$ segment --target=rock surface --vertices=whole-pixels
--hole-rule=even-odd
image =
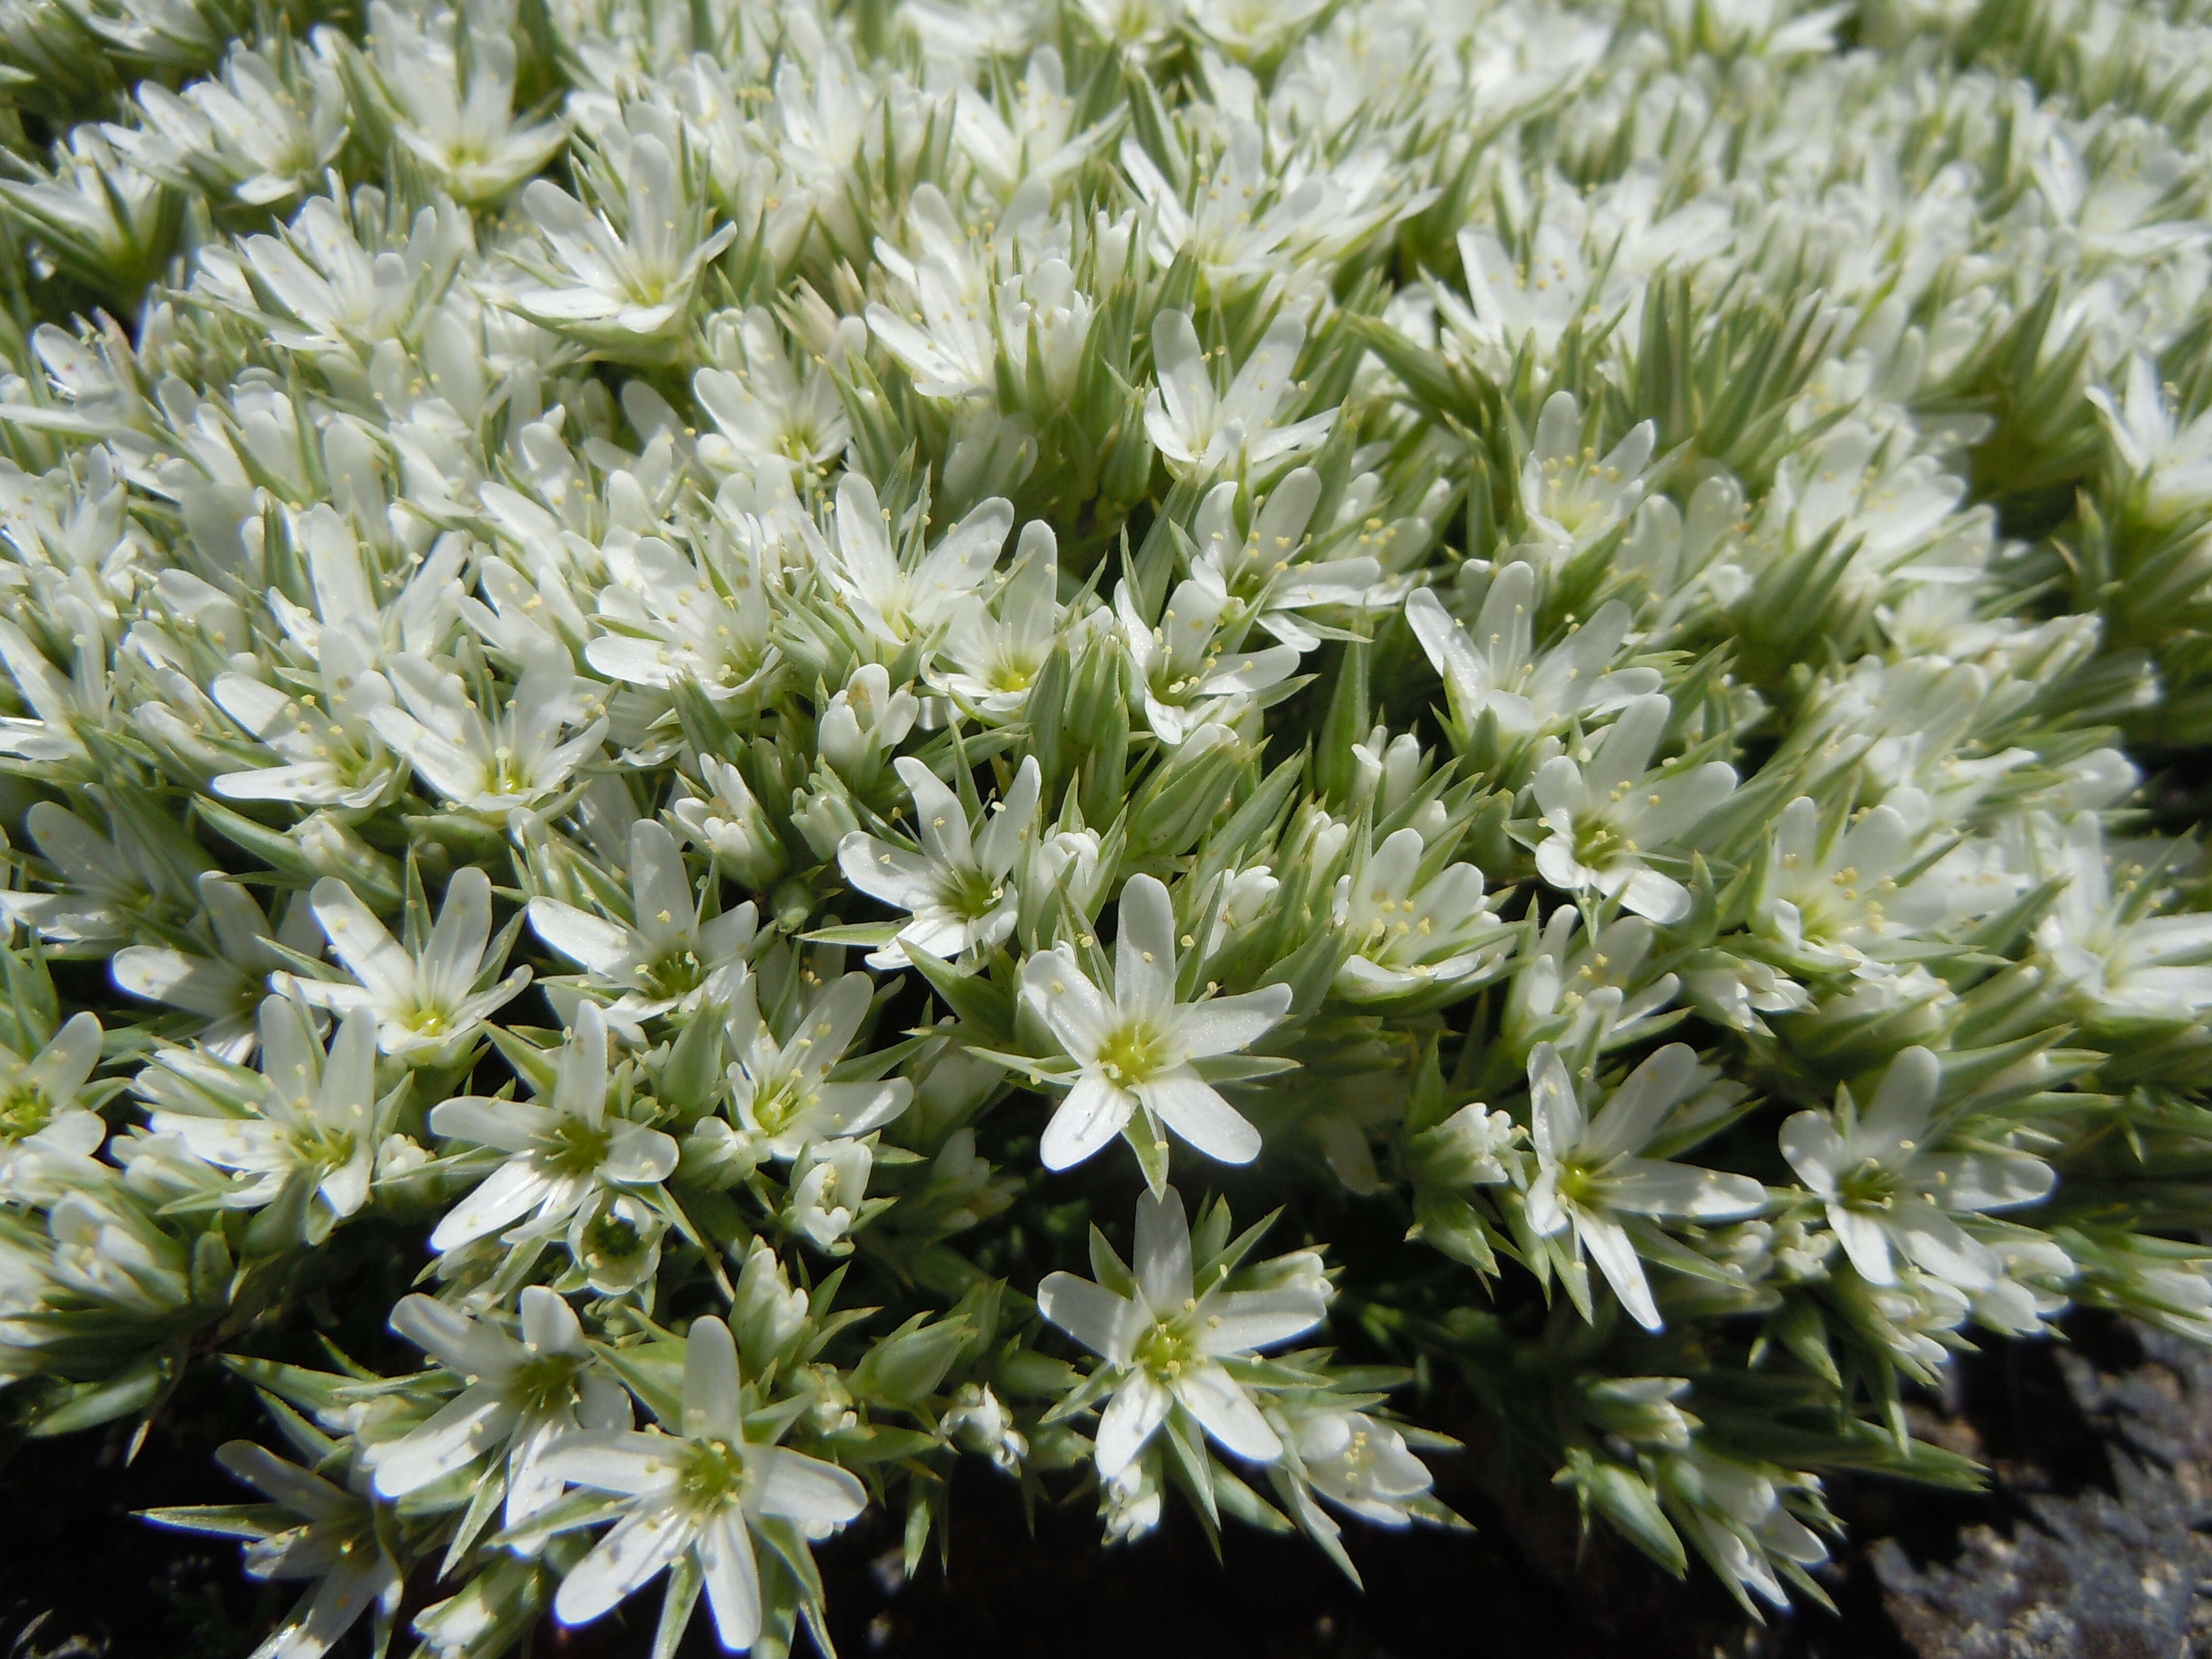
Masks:
[[[1949,1557],[1917,1553],[1911,1534],[1879,1539],[1867,1551],[1887,1613],[1902,1640],[1922,1659],[2168,1659],[2212,1652],[2212,1540],[2203,1528],[2212,1516],[2212,1356],[2171,1336],[2105,1328],[2102,1341],[2053,1350],[2045,1358],[2063,1390],[2060,1399],[2046,1385],[2032,1395],[2039,1414],[1984,1443],[1965,1413],[1941,1425],[1950,1444],[1990,1462],[1997,1482],[1987,1502],[2003,1512],[1957,1528]]]

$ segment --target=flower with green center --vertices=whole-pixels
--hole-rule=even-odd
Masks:
[[[1219,589],[1194,580],[1182,582],[1171,592],[1157,627],[1147,623],[1129,583],[1117,586],[1115,611],[1128,657],[1136,672],[1146,726],[1164,745],[1179,746],[1208,722],[1231,723],[1253,706],[1253,699],[1275,688],[1296,672],[1301,652],[1292,644],[1276,644],[1249,652],[1224,648],[1224,634],[1243,636],[1244,623],[1231,615],[1231,601]]]
[[[1732,767],[1718,761],[1674,770],[1646,769],[1673,713],[1668,697],[1656,693],[1630,699],[1618,719],[1579,759],[1560,754],[1540,767],[1529,787],[1548,834],[1535,844],[1535,863],[1543,880],[1562,891],[1595,891],[1662,926],[1681,921],[1692,910],[1691,893],[1680,882],[1653,868],[1647,860],[1708,817],[1735,791],[1738,776]]]
[[[503,822],[566,787],[576,766],[599,753],[608,727],[598,695],[580,690],[568,654],[549,640],[524,647],[525,665],[505,708],[488,716],[470,696],[462,678],[413,653],[394,653],[384,666],[400,702],[371,708],[368,723],[386,745],[406,759],[430,793],[456,810]]]
[[[723,1320],[708,1316],[692,1324],[686,1341],[680,1433],[606,1431],[574,1435],[548,1455],[547,1468],[571,1483],[623,1496],[621,1519],[563,1578],[553,1604],[556,1618],[570,1626],[597,1619],[687,1553],[706,1592],[721,1644],[732,1651],[748,1650],[761,1633],[762,1594],[752,1533],[773,1528],[779,1549],[803,1548],[803,1536],[823,1536],[854,1519],[866,1503],[866,1491],[854,1476],[833,1464],[748,1437],[736,1344]]]
[[[1293,1270],[1268,1289],[1228,1291],[1225,1272],[1215,1271],[1202,1291],[1194,1284],[1191,1234],[1180,1194],[1170,1186],[1163,1196],[1140,1195],[1136,1206],[1133,1273],[1130,1296],[1061,1271],[1048,1276],[1039,1288],[1039,1307],[1046,1318],[1097,1354],[1118,1376],[1096,1434],[1096,1459],[1101,1480],[1111,1480],[1131,1465],[1172,1413],[1179,1409],[1225,1449],[1254,1462],[1272,1462],[1281,1455],[1281,1443],[1244,1386],[1223,1364],[1299,1336],[1322,1322],[1331,1294],[1318,1266],[1288,1258]]]
[[[614,1377],[594,1362],[574,1312],[567,1302],[547,1287],[532,1285],[520,1294],[520,1338],[491,1322],[419,1294],[404,1297],[391,1314],[391,1327],[464,1381],[461,1391],[424,1421],[396,1440],[373,1445],[367,1452],[378,1495],[396,1500],[445,1479],[504,1448],[505,1522],[514,1527],[559,1498],[564,1483],[547,1469],[544,1455],[580,1431],[628,1429],[632,1420],[629,1396]]]
[[[431,1110],[428,1127],[440,1137],[496,1149],[507,1155],[489,1176],[440,1222],[428,1240],[433,1250],[449,1251],[530,1218],[510,1237],[543,1238],[566,1226],[605,1188],[643,1188],[658,1184],[675,1169],[679,1150],[670,1135],[606,1112],[610,1082],[605,1018],[596,1005],[580,1003],[574,1028],[558,1057],[553,1093],[542,1104],[471,1097],[446,1101]]]
[[[140,1079],[139,1091],[157,1104],[149,1119],[155,1134],[175,1134],[197,1158],[250,1177],[224,1195],[228,1205],[246,1209],[291,1201],[301,1206],[301,1230],[308,1243],[320,1243],[336,1222],[355,1214],[368,1199],[377,1150],[389,1126],[376,1094],[374,1018],[361,1009],[345,1015],[326,1054],[306,1008],[294,998],[269,998],[262,1005],[260,1024],[263,1058],[258,1098],[192,1097],[177,1086],[193,1074],[192,1054],[169,1056]]]
[[[528,983],[531,970],[520,968],[501,982],[495,979],[506,953],[487,957],[490,930],[490,879],[483,871],[471,866],[455,872],[428,940],[413,951],[395,940],[352,889],[332,877],[318,881],[310,894],[313,912],[352,982],[284,977],[279,988],[295,987],[310,1004],[343,1012],[365,1010],[374,1014],[380,1050],[416,1064],[438,1065],[453,1061],[488,1016],[500,1009]]]
[[[1479,867],[1456,862],[1421,879],[1425,850],[1421,831],[1407,827],[1388,836],[1352,873],[1339,878],[1334,902],[1334,919],[1353,946],[1334,981],[1334,994],[1354,1005],[1389,1006],[1395,1012],[1435,1006],[1499,973],[1512,947],[1513,933],[1490,908]]]
[[[629,830],[630,919],[605,916],[541,895],[527,907],[531,927],[549,946],[586,969],[590,991],[617,993],[606,1017],[621,1029],[635,1030],[643,1019],[696,1010],[705,1001],[728,1003],[745,968],[757,926],[757,908],[750,903],[704,918],[679,848],[671,833],[655,820],[640,819]]]
[[[893,763],[913,796],[919,854],[858,830],[846,836],[839,848],[839,865],[854,888],[911,914],[891,943],[867,957],[870,966],[889,969],[908,966],[908,945],[939,958],[963,959],[989,951],[1005,940],[1015,927],[1021,897],[1009,877],[1034,837],[1042,784],[1036,758],[1024,759],[1006,796],[974,825],[961,799],[921,761],[903,756]]]
[[[1523,561],[1506,564],[1492,578],[1472,632],[1454,617],[1433,590],[1421,587],[1408,596],[1404,607],[1407,623],[1444,684],[1455,733],[1464,744],[1487,714],[1508,738],[1521,739],[1561,730],[1576,717],[1589,719],[1621,708],[1632,697],[1656,693],[1662,684],[1659,671],[1647,667],[1613,667],[1635,619],[1626,604],[1612,601],[1549,649],[1536,650],[1534,631],[1539,582],[1534,568]]]
[[[1526,1196],[1527,1225],[1539,1239],[1570,1234],[1571,1253],[1562,1253],[1559,1263],[1571,1296],[1587,1317],[1590,1310],[1583,1251],[1593,1257],[1631,1316],[1650,1331],[1663,1328],[1639,1255],[1622,1218],[1672,1215],[1705,1222],[1735,1219],[1754,1214],[1767,1203],[1767,1191],[1758,1180],[1641,1155],[1679,1106],[1705,1093],[1714,1079],[1686,1044],[1662,1048],[1629,1075],[1594,1115],[1586,1115],[1568,1070],[1553,1044],[1539,1043],[1529,1058],[1528,1073],[1536,1174]]]
[[[1058,599],[1059,567],[1056,539],[1048,524],[1036,520],[1023,527],[1013,563],[991,604],[981,592],[964,594],[956,603],[946,627],[942,657],[932,679],[959,701],[988,716],[1011,717],[1025,707],[1028,690],[1050,656],[1065,615]]]
[[[100,1147],[106,1136],[106,1124],[98,1115],[78,1103],[78,1097],[99,1058],[103,1030],[96,1016],[84,1012],[72,1017],[34,1056],[26,1059],[0,1048],[0,1200],[52,1203],[70,1183],[70,1176]]]
[[[1289,1011],[1293,992],[1284,985],[1188,1004],[1176,1001],[1177,955],[1173,908],[1165,887],[1151,876],[1129,880],[1121,896],[1114,981],[1110,994],[1091,981],[1065,945],[1030,957],[1022,965],[1022,994],[1078,1068],[1072,1086],[1045,1130],[1039,1155],[1048,1170],[1065,1170],[1091,1157],[1120,1133],[1144,1139],[1138,1154],[1156,1188],[1164,1186],[1169,1131],[1207,1155],[1228,1164],[1250,1163],[1261,1148],[1260,1133],[1206,1081],[1203,1062],[1245,1048],[1278,1024]]]
[[[903,1113],[914,1096],[912,1084],[905,1079],[831,1082],[830,1079],[868,1013],[874,990],[866,975],[855,971],[825,986],[795,1023],[787,1039],[781,1042],[758,1011],[755,981],[742,986],[731,1019],[732,1030],[738,1035],[738,1057],[731,1068],[736,1115],[744,1128],[761,1138],[770,1157],[781,1160],[796,1158],[816,1139],[866,1135]]]
[[[1646,490],[1645,473],[1656,444],[1656,429],[1649,420],[1636,426],[1602,459],[1580,442],[1581,416],[1576,397],[1564,391],[1552,394],[1540,412],[1534,447],[1523,464],[1520,489],[1530,529],[1539,543],[1565,549],[1585,548],[1634,510]]]
[[[1907,1048],[1892,1061],[1863,1116],[1845,1094],[1835,1115],[1816,1109],[1794,1114],[1780,1127],[1780,1147],[1795,1171],[1825,1204],[1828,1221],[1857,1273],[1875,1285],[1896,1283],[1899,1255],[1935,1279],[1969,1294],[1989,1290],[2004,1275],[2003,1262],[1989,1246],[1965,1231],[1953,1217],[2014,1207],[2043,1200],[2056,1184],[2055,1172],[2042,1159],[2008,1148],[1990,1147],[1970,1152],[1938,1150],[1933,1121],[1942,1080],[1941,1062],[1929,1048]]]

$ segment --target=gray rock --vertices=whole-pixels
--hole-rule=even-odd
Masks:
[[[2082,1422],[2103,1443],[2102,1474],[2069,1491],[2032,1462],[1991,1458],[2006,1522],[1962,1528],[1952,1559],[1919,1561],[1895,1538],[1874,1544],[1869,1554],[1895,1629],[1920,1659],[2212,1659],[2212,1539],[2202,1529],[2212,1512],[2212,1355],[2172,1337],[2142,1332],[2142,1364],[2103,1371],[2080,1351],[2060,1349],[2054,1357]]]

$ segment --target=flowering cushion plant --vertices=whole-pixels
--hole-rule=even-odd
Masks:
[[[1200,1523],[1301,1533],[1350,1573],[1346,1526],[1462,1525],[1435,1490],[1441,1371],[1581,1507],[1676,1573],[1699,1558],[1751,1611],[1820,1596],[1831,1470],[1970,1484],[1972,1465],[1914,1437],[1905,1404],[1970,1343],[2043,1338],[2069,1305],[2104,1307],[2212,1342],[2212,1255],[2199,1241],[2212,1154],[2212,932],[2194,781],[2212,738],[2211,13],[2196,0],[0,0],[0,1413],[32,1437],[152,1423],[188,1380],[227,1369],[258,1388],[283,1450],[238,1440],[218,1460],[264,1501],[155,1510],[159,1523],[243,1537],[246,1572],[302,1586],[261,1659],[313,1659],[360,1627],[375,1650],[483,1659],[641,1598],[667,1656],[697,1613],[731,1650],[829,1640],[814,1546],[872,1512],[900,1518],[908,1573],[944,1539],[952,1468],[1096,1504],[1109,1544],[1186,1505]]]

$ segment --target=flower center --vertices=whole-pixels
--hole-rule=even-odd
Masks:
[[[1189,1338],[1176,1327],[1163,1323],[1158,1324],[1139,1341],[1135,1352],[1136,1361],[1158,1377],[1170,1380],[1178,1376],[1198,1358],[1196,1348]]]
[[[586,1175],[599,1168],[611,1146],[611,1132],[604,1127],[597,1127],[580,1119],[564,1119],[551,1131],[548,1160],[564,1174]]]
[[[1868,1159],[1838,1179],[1838,1195],[1847,1207],[1861,1209],[1882,1209],[1889,1206],[1899,1184],[1894,1174],[1873,1159]]]
[[[940,885],[940,899],[946,908],[966,921],[978,921],[988,915],[1004,896],[1004,886],[975,869],[947,872]]]
[[[644,988],[650,994],[662,998],[680,996],[698,987],[704,976],[702,965],[695,951],[685,948],[645,966],[639,974]]]
[[[1110,1082],[1127,1089],[1148,1080],[1168,1065],[1165,1042],[1145,1020],[1127,1022],[1110,1034],[1097,1049],[1097,1064]]]
[[[335,1129],[319,1123],[309,1123],[291,1129],[289,1138],[303,1162],[327,1168],[341,1167],[352,1158],[356,1141],[352,1132]]]
[[[808,1103],[808,1096],[799,1078],[787,1073],[770,1079],[757,1090],[752,1114],[763,1130],[770,1134],[780,1133],[801,1115]]]
[[[696,1510],[711,1510],[739,1500],[746,1486],[747,1474],[743,1446],[718,1438],[690,1441],[684,1455],[677,1488],[684,1502]]]
[[[11,1141],[24,1139],[46,1127],[53,1118],[55,1108],[42,1090],[33,1085],[22,1085],[11,1091],[0,1103],[0,1139]]]
[[[588,1226],[584,1254],[589,1262],[613,1263],[629,1261],[637,1255],[643,1242],[643,1233],[635,1222],[616,1210],[609,1209],[598,1215]]]
[[[575,1379],[580,1362],[571,1355],[540,1354],[518,1368],[509,1385],[510,1397],[527,1412],[549,1413],[569,1405],[575,1397]]]
[[[1633,848],[1626,836],[1609,823],[1601,818],[1594,818],[1576,825],[1576,855],[1577,862],[1590,869],[1601,868]]]

